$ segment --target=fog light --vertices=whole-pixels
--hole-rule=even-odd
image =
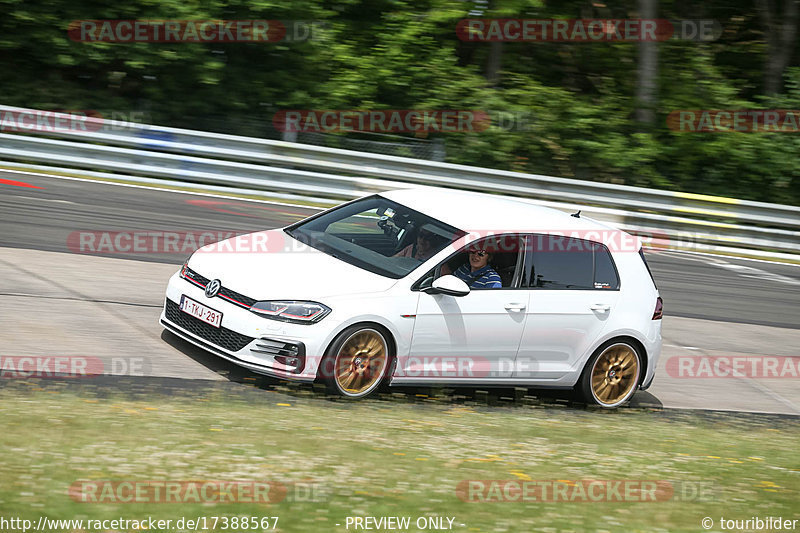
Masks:
[[[275,357],[275,361],[286,366],[291,367],[291,372],[299,373],[302,368],[302,363],[301,358],[297,357],[290,357],[277,355]]]
[[[256,341],[255,346],[250,349],[255,354],[263,354],[256,357],[271,356],[274,362],[287,367],[286,371],[294,373],[301,373],[305,365],[305,345],[301,342],[289,342],[265,337],[261,337]]]

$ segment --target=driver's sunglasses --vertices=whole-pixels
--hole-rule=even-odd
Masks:
[[[475,254],[479,256],[477,257],[483,257],[488,254],[486,250],[473,250],[468,253],[470,254]]]

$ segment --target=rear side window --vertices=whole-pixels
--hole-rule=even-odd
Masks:
[[[654,287],[658,288],[657,287],[656,283],[648,264],[645,257],[643,250],[643,248],[640,248],[639,253],[639,255],[647,270],[653,283]]]
[[[616,269],[608,249],[602,244],[580,239],[548,235],[532,235],[528,248],[527,261],[523,279],[524,286],[539,289],[564,290],[619,290],[619,280]]]
[[[598,289],[611,289],[615,290],[619,289],[619,280],[616,269],[608,249],[603,244],[593,243],[594,275],[593,284],[593,288]]]

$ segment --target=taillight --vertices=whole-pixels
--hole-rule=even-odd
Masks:
[[[654,313],[652,319],[653,320],[658,320],[662,319],[663,315],[663,302],[661,297],[657,297],[657,299]]]

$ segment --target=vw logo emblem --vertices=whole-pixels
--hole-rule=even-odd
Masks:
[[[219,279],[214,279],[208,283],[205,289],[205,293],[206,297],[211,298],[215,297],[218,294],[221,287],[221,283]]]

